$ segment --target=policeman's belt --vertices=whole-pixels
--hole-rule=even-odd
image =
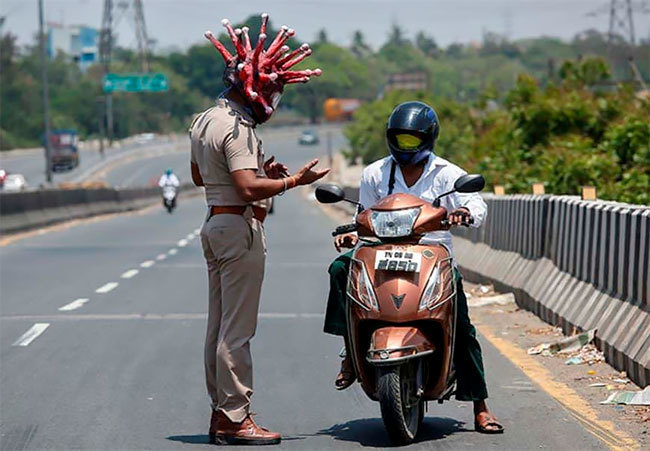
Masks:
[[[253,215],[254,218],[261,222],[263,222],[267,215],[267,211],[265,208],[253,205],[254,206],[210,206],[210,217],[219,214],[227,214],[244,215],[247,208],[252,207]]]

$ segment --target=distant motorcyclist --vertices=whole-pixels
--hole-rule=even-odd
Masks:
[[[165,172],[160,178],[158,184],[162,188],[168,186],[179,187],[180,183],[178,177],[174,174],[172,169],[168,168]]]
[[[178,177],[174,174],[171,168],[168,168],[164,174],[160,177],[158,184],[162,188],[163,204],[170,214],[176,206],[176,201],[178,188],[180,184]]]

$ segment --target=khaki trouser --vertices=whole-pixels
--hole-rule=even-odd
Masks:
[[[209,303],[207,329],[205,345],[205,365],[206,383],[213,409],[220,410],[233,422],[241,422],[247,417],[253,389],[252,362],[250,351],[250,340],[255,334],[262,281],[263,281],[266,252],[263,224],[253,218],[249,208],[244,216],[225,214],[214,215],[205,223],[201,231],[201,240],[208,269],[209,287]]]

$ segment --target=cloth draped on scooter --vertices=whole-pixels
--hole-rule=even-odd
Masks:
[[[454,364],[457,376],[457,382],[456,399],[460,401],[476,401],[486,399],[488,395],[482,358],[481,348],[476,336],[476,329],[471,323],[468,312],[467,300],[463,289],[461,273],[454,269],[457,287],[457,318],[456,341],[454,353]],[[332,335],[343,336],[347,335],[346,312],[346,305],[347,299],[346,292],[347,280],[353,251],[349,251],[336,258],[329,268],[330,280],[330,290],[325,318],[324,332]]]

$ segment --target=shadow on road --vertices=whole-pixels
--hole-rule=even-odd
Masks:
[[[196,434],[194,435],[183,435],[167,436],[167,440],[178,442],[186,444],[209,444],[209,436],[206,434]]]
[[[319,431],[317,435],[328,435],[337,440],[357,442],[362,446],[377,447],[387,447],[392,446],[381,419],[376,418],[372,419],[360,419],[334,425],[327,429]],[[458,432],[463,432],[468,430],[463,427],[466,423],[450,418],[425,418],[414,443],[441,439]]]

